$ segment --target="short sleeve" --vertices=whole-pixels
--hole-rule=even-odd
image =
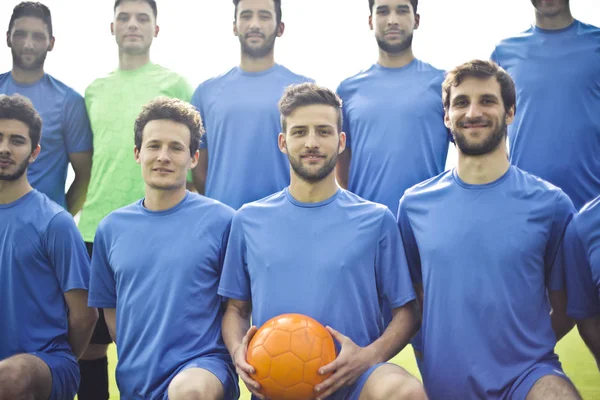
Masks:
[[[576,211],[572,202],[567,195],[560,191],[555,203],[555,207],[547,243],[544,259],[546,278],[546,284],[549,290],[555,291],[564,289],[564,267],[562,257],[557,257],[560,246],[563,240],[566,229]]]
[[[411,278],[414,284],[418,284],[422,283],[422,275],[420,255],[419,251],[409,219],[406,207],[406,198],[403,196],[399,203],[397,218],[398,227],[400,231],[404,249],[406,256]]]
[[[203,85],[199,85],[194,92],[191,100],[191,104],[197,109],[201,116],[205,130],[207,125],[206,123],[202,100],[202,95]],[[200,142],[200,149],[207,149],[207,133],[206,131]]]
[[[88,290],[90,277],[90,263],[88,254],[82,237],[71,215],[63,211],[53,217],[48,226],[45,233],[45,242],[47,255],[53,267],[62,292],[67,292],[71,290],[78,289]]]
[[[568,315],[577,320],[583,320],[600,314],[600,296],[593,279],[592,274],[588,251],[584,245],[578,231],[577,218],[583,216],[580,214],[568,226],[561,248],[559,256],[564,264],[568,304],[567,309]]]
[[[171,87],[170,94],[171,96],[190,103],[193,93],[193,89],[189,82],[185,78],[181,77],[180,78],[172,88]]]
[[[116,291],[116,282],[113,270],[110,264],[109,258],[110,244],[106,237],[105,230],[101,225],[97,231],[95,236],[92,256],[91,269],[90,290],[88,303],[91,307],[106,308],[116,308],[116,302],[117,298]]]
[[[490,58],[490,60],[499,65],[500,65],[500,61],[499,61],[497,52],[497,48],[495,48],[492,52]]]
[[[342,99],[342,118],[343,122],[342,127],[343,132],[346,134],[346,148],[351,149],[351,135],[349,119],[349,115],[348,113],[346,99],[342,84],[340,84],[336,91],[337,95]]]
[[[247,301],[251,301],[251,294],[250,279],[247,264],[245,235],[243,228],[242,219],[238,211],[233,218],[226,251],[218,294],[224,297]]]
[[[378,291],[390,306],[392,309],[400,307],[415,299],[415,295],[409,271],[400,233],[396,225],[395,219],[390,210],[386,208],[384,216],[382,220],[376,257],[376,272]]]
[[[91,151],[93,147],[93,138],[85,102],[82,96],[74,92],[70,92],[65,102],[63,110],[62,128],[67,152],[72,153]]]

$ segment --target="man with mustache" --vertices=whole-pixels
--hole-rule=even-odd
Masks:
[[[290,186],[266,198],[245,205],[234,216],[218,294],[229,299],[223,322],[223,337],[241,378],[255,396],[261,398],[259,383],[250,378],[253,369],[246,361],[247,345],[259,326],[271,318],[284,313],[300,313],[310,316],[326,326],[341,347],[337,359],[320,369],[319,374],[333,374],[316,387],[316,392],[307,394],[306,398],[331,399],[427,399],[422,385],[402,368],[387,362],[405,346],[418,327],[415,299],[399,232],[393,215],[385,206],[365,200],[339,187],[335,179],[335,167],[339,154],[344,151],[346,139],[342,129],[342,102],[333,91],[311,83],[304,83],[287,88],[280,102],[282,131],[278,138],[279,150],[288,157],[290,167]],[[383,298],[391,305],[393,318],[387,326],[383,324],[380,302]]]
[[[20,95],[0,95],[0,399],[40,399],[59,400],[72,399],[77,392],[80,376],[77,360],[87,346],[98,316],[96,309],[88,307],[88,284],[90,272],[89,260],[84,243],[71,215],[45,195],[33,188],[28,182],[27,169],[40,153],[39,144],[43,121],[28,99]]]
[[[600,28],[580,22],[572,17],[569,0],[531,0],[535,10],[535,25],[519,35],[504,40],[497,45],[491,57],[511,75],[517,87],[517,108],[523,112],[516,115],[514,123],[509,127],[508,134],[511,163],[560,187],[571,198],[577,210],[600,193],[600,98]]]
[[[11,95],[16,92],[29,98],[43,119],[43,133],[41,137],[41,153],[28,169],[28,179],[32,186],[69,211],[72,215],[76,215],[82,208],[90,178],[92,161],[92,135],[83,97],[71,88],[45,72],[44,66],[47,53],[53,50],[55,41],[50,10],[40,2],[22,2],[15,7],[9,23],[7,34],[7,45],[11,49],[13,62],[11,71],[0,75],[0,93]],[[69,164],[73,167],[75,178],[65,194],[66,177]]]
[[[509,164],[506,154],[507,126],[513,122],[515,114],[515,88],[510,76],[493,62],[475,60],[459,66],[449,72],[443,84],[443,102],[445,109],[445,124],[452,132],[458,152],[457,167],[408,189],[399,204],[398,220],[416,293],[423,312],[422,335],[423,361],[421,371],[426,390],[432,399],[581,399],[563,371],[554,349],[557,341],[572,328],[573,323],[566,315],[566,297],[561,259],[557,254],[565,229],[575,210],[569,197],[557,187]]]
[[[86,90],[85,99],[94,139],[94,152],[91,179],[79,226],[91,256],[96,229],[101,220],[114,210],[132,203],[144,196],[144,183],[139,174],[139,167],[131,157],[130,152],[134,145],[131,133],[136,118],[143,105],[158,96],[162,95],[189,101],[192,93],[192,88],[184,77],[150,61],[151,46],[160,29],[157,23],[157,5],[155,0],[116,0],[113,7],[114,19],[109,27],[118,47],[118,68],[106,76],[96,79]],[[78,396],[79,400],[108,400],[109,394],[106,350],[111,339],[101,310],[100,317],[90,345],[80,361],[82,381]]]
[[[274,56],[275,40],[283,35],[285,26],[282,20],[281,0],[233,0],[235,7],[233,34],[239,38],[241,51],[240,64],[221,76],[207,80],[196,89],[191,102],[201,113],[207,133],[202,141],[198,166],[193,170],[194,184],[199,192],[237,209],[245,203],[256,200],[283,189],[289,182],[289,167],[287,161],[277,148],[277,136],[280,131],[280,126],[277,102],[286,86],[311,80],[296,74],[276,62]]]

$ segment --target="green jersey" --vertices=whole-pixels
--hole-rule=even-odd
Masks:
[[[135,70],[116,70],[105,77],[96,80],[86,89],[85,100],[93,134],[94,149],[92,171],[86,199],[79,222],[79,227],[85,242],[93,242],[96,229],[101,220],[111,212],[134,202],[145,195],[145,186],[139,165],[135,162],[133,154],[134,142],[134,122],[146,103],[158,96],[174,97],[186,101],[190,101],[193,90],[185,78],[156,64],[149,63]]]

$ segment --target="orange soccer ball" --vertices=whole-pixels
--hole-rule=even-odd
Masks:
[[[251,377],[261,385],[261,394],[272,400],[302,400],[315,398],[314,387],[329,376],[317,374],[319,368],[333,361],[337,357],[334,342],[330,333],[317,321],[307,316],[299,314],[284,314],[271,319],[258,329],[249,344],[247,354],[247,362],[255,368],[255,373]]]

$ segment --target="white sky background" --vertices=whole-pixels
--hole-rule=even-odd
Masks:
[[[377,47],[374,37],[368,26],[368,0],[283,0],[283,20],[286,25],[285,34],[276,41],[276,61],[296,72],[313,78],[319,83],[335,89],[340,81],[367,67],[377,60]],[[488,58],[497,41],[527,29],[534,21],[534,12],[530,0],[420,0],[418,9],[422,22],[414,36],[413,47],[415,56],[439,68],[447,69],[473,58]],[[233,5],[230,0],[158,0],[158,23],[161,32],[154,41],[151,52],[152,61],[184,75],[194,87],[206,79],[226,71],[239,62],[239,41],[232,33]],[[46,71],[82,94],[89,83],[117,67],[117,47],[110,30],[113,14],[113,0],[44,0],[51,11],[56,42],[54,50],[47,55]],[[584,22],[600,26],[600,0],[571,0],[571,7],[574,17]],[[0,0],[0,29],[6,31],[12,10],[19,0]],[[0,71],[10,71],[12,61],[9,48],[0,51]],[[451,153],[447,165],[453,165],[454,157]]]

